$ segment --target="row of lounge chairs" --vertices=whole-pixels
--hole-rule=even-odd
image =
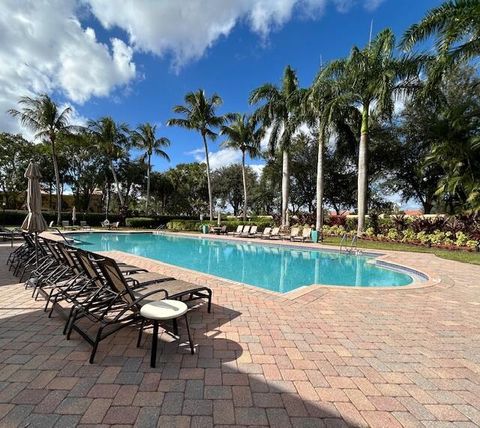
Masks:
[[[312,229],[309,227],[304,227],[301,229],[298,227],[292,227],[289,233],[282,233],[280,227],[267,227],[261,232],[258,231],[258,226],[254,225],[239,225],[235,231],[230,234],[233,236],[251,238],[274,239],[283,239],[287,240],[305,242],[311,240],[311,235]]]
[[[50,318],[55,310],[66,319],[63,332],[68,340],[74,331],[85,339],[92,347],[89,362],[93,363],[99,344],[102,340],[124,327],[133,325],[139,327],[138,347],[140,344],[143,330],[152,322],[141,315],[140,310],[145,304],[164,299],[175,299],[187,302],[206,299],[210,313],[212,294],[211,289],[140,268],[136,266],[118,262],[108,257],[69,246],[63,243],[39,237],[37,248],[32,235],[24,233],[25,243],[10,254],[7,261],[10,270],[22,280],[26,277],[25,288],[32,288],[32,295],[36,300],[41,294],[46,300],[45,311],[49,311]],[[165,326],[168,334],[179,335],[175,319],[170,326]]]

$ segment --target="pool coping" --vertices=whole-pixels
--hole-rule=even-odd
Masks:
[[[237,286],[248,287],[254,290],[283,297],[292,300],[319,289],[328,291],[337,290],[354,290],[382,292],[391,291],[410,291],[434,286],[442,282],[442,278],[424,268],[420,269],[404,263],[398,259],[402,252],[385,250],[385,251],[370,250],[360,254],[368,256],[375,257],[374,262],[391,269],[399,268],[400,271],[404,271],[412,276],[413,280],[411,284],[400,286],[365,287],[322,284],[311,284],[302,286],[290,291],[283,293],[209,274],[194,270],[165,263],[158,260],[121,251],[115,250],[102,253],[119,253],[157,263],[168,268],[179,269],[191,274],[201,275],[206,279],[221,281]],[[184,232],[178,232],[142,230],[143,231],[108,231],[110,232],[127,234],[132,233],[144,233],[159,234],[171,236],[181,236],[200,239],[209,239],[215,241],[243,242],[249,244],[261,244],[275,247],[280,246],[295,249],[321,250],[336,253],[340,253],[340,248],[336,246],[327,246],[317,243],[296,242],[279,240],[251,239],[232,236],[208,235]],[[102,230],[88,230],[84,231],[69,231],[69,234],[96,233],[106,232]],[[421,282],[416,277],[425,278]]]

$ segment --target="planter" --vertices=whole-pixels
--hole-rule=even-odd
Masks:
[[[319,238],[319,232],[316,230],[312,230],[311,233],[311,239],[313,243],[317,243]]]
[[[201,228],[203,234],[208,234],[209,228],[209,226],[207,225],[202,225]]]

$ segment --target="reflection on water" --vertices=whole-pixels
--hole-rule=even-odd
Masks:
[[[94,251],[110,251],[117,250],[155,259],[167,263],[280,292],[287,292],[304,285],[319,284],[356,286],[361,287],[398,286],[409,284],[413,279],[406,274],[378,267],[371,263],[369,257],[343,254],[325,251],[296,249],[243,242],[234,242],[201,238],[190,238],[166,235],[107,233],[90,233],[75,236],[83,242],[77,246]]]

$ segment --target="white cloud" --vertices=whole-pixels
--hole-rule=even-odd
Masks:
[[[159,56],[171,55],[174,69],[178,69],[188,62],[200,58],[220,37],[226,37],[239,22],[246,22],[252,31],[264,37],[290,20],[295,11],[304,18],[311,19],[319,18],[328,2],[333,1],[337,10],[346,11],[353,5],[353,0],[210,0],[203,1],[195,0],[176,1],[172,0],[124,0],[120,2],[108,0],[83,0],[105,28],[119,27],[128,34],[130,43],[136,50],[152,53]],[[372,5],[380,0],[361,0]]]
[[[177,69],[189,61],[200,58],[213,43],[222,36],[227,36],[238,22],[246,21],[253,31],[265,36],[274,28],[281,26],[290,19],[295,7],[310,17],[318,16],[327,0],[214,0],[204,1],[192,0],[170,1],[128,0],[113,2],[109,0],[83,0],[91,6],[92,12],[107,29],[117,26],[128,33],[131,44],[138,50],[162,56],[170,53],[173,57],[173,64]]]
[[[209,161],[211,170],[214,170],[237,163],[240,163],[241,159],[241,153],[240,151],[228,148],[224,148],[226,149],[221,149],[215,152],[209,152]],[[196,161],[204,163],[205,159],[204,150],[195,150],[189,153],[193,155]]]
[[[373,11],[374,10],[380,6],[380,4],[384,2],[384,0],[366,0],[364,5],[365,9],[369,11]]]
[[[93,29],[83,27],[76,15],[78,6],[74,0],[50,0],[46,2],[31,0],[3,0],[0,18],[0,101],[0,129],[16,133],[21,129],[17,121],[6,114],[6,110],[15,106],[19,96],[58,92],[72,102],[83,103],[93,96],[107,96],[114,87],[125,85],[136,76],[136,69],[132,59],[133,49],[117,38],[112,38],[109,45],[99,42]]]

